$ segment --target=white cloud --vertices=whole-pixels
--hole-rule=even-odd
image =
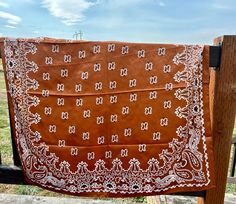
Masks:
[[[15,29],[16,27],[17,26],[9,25],[5,25],[5,27]]]
[[[225,1],[219,0],[213,0],[212,7],[213,5],[213,8],[221,10],[231,10],[236,8],[235,5],[235,0],[223,0]]]
[[[0,5],[1,7],[5,7],[5,8],[9,7],[9,4],[8,4],[4,2],[0,1]]]
[[[88,0],[69,0],[71,1],[65,0],[42,0],[42,6],[48,9],[51,15],[52,15],[61,19],[63,23],[69,26],[71,25],[75,25],[76,24],[84,19],[84,12],[91,7],[98,3],[98,1],[92,2]]]
[[[227,10],[232,8],[228,5],[219,3],[216,3],[211,6],[214,6],[212,7],[216,9]]]
[[[163,2],[159,2],[159,6],[160,6],[164,7],[165,5],[165,3]]]
[[[22,19],[18,16],[14,15],[13,14],[2,11],[0,11],[0,18],[5,19],[8,24],[13,25],[17,25],[21,20]]]
[[[37,30],[33,30],[35,31],[32,31],[32,33],[37,34],[41,33]]]

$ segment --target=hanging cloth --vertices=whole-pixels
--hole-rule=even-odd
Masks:
[[[164,194],[185,191],[198,191],[214,187],[214,176],[209,104],[209,47],[196,45],[153,44],[139,43],[76,41],[44,38],[32,39],[11,39],[5,38],[2,53],[14,136],[26,181],[33,184],[52,190],[75,195],[106,197],[117,197]]]

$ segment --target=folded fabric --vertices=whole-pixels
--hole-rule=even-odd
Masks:
[[[185,191],[196,191],[214,187],[214,175],[212,145],[212,137],[210,128],[208,46],[109,42],[73,41],[44,38],[32,39],[11,39],[3,39],[2,54],[7,85],[13,131],[25,177],[28,183],[38,185],[48,189],[76,195],[91,196],[131,196],[161,194]]]

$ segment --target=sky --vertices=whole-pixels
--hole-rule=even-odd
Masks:
[[[47,37],[71,39],[76,39],[75,33],[82,31],[82,40],[103,41],[112,40],[117,41],[140,42],[163,43],[204,44],[212,44],[214,38],[224,35],[236,34],[236,0],[0,0],[0,36],[9,37],[21,37],[25,38],[32,37]]]

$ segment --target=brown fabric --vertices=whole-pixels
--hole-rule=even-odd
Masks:
[[[182,191],[194,191],[206,189],[214,186],[214,176],[212,146],[212,138],[210,130],[209,107],[209,91],[208,46],[131,43],[115,42],[101,42],[71,41],[42,38],[40,39],[5,39],[3,58],[10,103],[11,119],[14,123],[14,135],[25,176],[28,182],[53,190],[77,195],[96,196],[132,196],[171,193]]]

